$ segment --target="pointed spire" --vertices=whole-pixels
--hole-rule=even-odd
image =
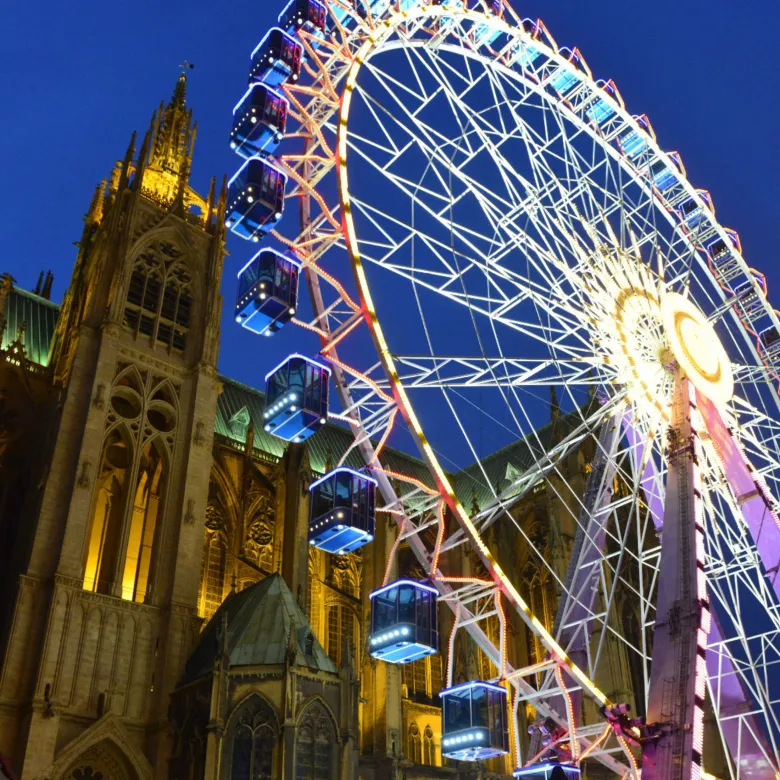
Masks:
[[[109,195],[113,195],[118,191],[122,168],[122,161],[117,160],[110,174],[109,187]]]
[[[205,215],[206,219],[206,226],[211,226],[214,209],[214,204],[216,181],[216,177],[212,177],[208,195]]]
[[[51,270],[47,270],[42,290],[41,295],[44,299],[49,300],[51,299],[51,292],[54,279],[54,276]]]
[[[133,131],[123,162],[122,161],[117,190],[122,191],[128,186],[130,173],[135,155],[137,132]]]
[[[136,173],[133,184],[135,189],[140,189],[143,185],[143,176],[149,161],[149,152],[151,144],[151,140],[154,130],[156,122],[156,112],[153,113],[150,125],[144,137],[141,148],[139,152],[136,164]]]
[[[96,187],[87,212],[85,215],[85,222],[89,225],[100,223],[103,217],[104,203],[104,196],[106,185],[105,177]]]
[[[187,78],[183,72],[178,79],[170,102],[166,106],[161,105],[153,120],[148,167],[156,172],[155,176],[150,177],[147,187],[162,199],[166,201],[176,200],[179,204],[183,203],[184,196],[190,173],[196,128],[193,124],[191,110],[186,109],[186,96]]]
[[[184,110],[186,103],[186,93],[187,81],[186,74],[182,72],[177,81],[173,94],[170,105]]]
[[[39,295],[42,287],[44,276],[44,272],[45,271],[41,270],[34,290],[34,294]]]

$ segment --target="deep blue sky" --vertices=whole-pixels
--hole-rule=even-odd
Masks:
[[[124,153],[131,130],[144,131],[159,99],[169,97],[184,58],[197,65],[190,78],[189,100],[199,124],[192,184],[205,193],[211,174],[233,173],[238,162],[226,145],[232,107],[243,90],[249,53],[281,8],[282,0],[235,0],[230,4],[193,0],[144,0],[131,4],[89,0],[69,4],[44,0],[37,3],[5,3],[0,18],[0,149],[0,209],[4,231],[0,269],[10,271],[22,286],[33,287],[39,270],[50,267],[55,273],[54,298],[60,300],[70,275],[82,218],[94,187]],[[777,31],[780,27],[780,5],[774,0],[744,0],[739,4],[722,0],[656,0],[652,3],[570,0],[518,0],[514,6],[524,16],[541,16],[560,45],[579,45],[596,77],[614,78],[632,112],[649,114],[662,147],[680,150],[692,182],[711,191],[721,223],[739,230],[748,262],[768,273],[772,299],[774,283],[780,285],[777,230],[780,205],[778,140]],[[232,324],[228,310],[224,319],[220,370],[245,382],[259,385],[271,361],[284,351],[306,347],[297,336],[269,347],[271,354],[262,355],[258,342]],[[232,239],[233,258],[227,259],[224,290],[226,309],[231,309],[236,271],[248,256],[246,245]]]

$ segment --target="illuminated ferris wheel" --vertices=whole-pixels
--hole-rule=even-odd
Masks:
[[[372,595],[371,655],[399,664],[453,646],[455,631],[467,631],[495,664],[495,678],[452,687],[452,663],[443,697],[443,756],[472,761],[512,752],[519,777],[546,777],[556,763],[567,778],[576,776],[583,761],[600,762],[618,777],[689,778],[702,776],[704,711],[712,707],[733,778],[780,777],[780,529],[774,496],[780,494],[780,321],[767,301],[765,278],[743,261],[738,235],[716,222],[711,196],[688,183],[680,155],[660,150],[647,117],[628,114],[615,83],[594,79],[580,51],[558,46],[541,21],[523,19],[501,0],[423,4],[402,0],[292,0],[252,54],[249,89],[235,109],[231,145],[246,161],[231,182],[226,224],[235,234],[263,244],[240,273],[236,317],[243,326],[268,337],[290,322],[321,337],[319,356],[293,355],[268,375],[266,429],[292,442],[307,439],[330,417],[348,422],[356,439],[336,469],[313,485],[310,543],[338,555],[373,541],[375,513],[395,515],[400,529],[382,588]],[[562,538],[553,556],[512,511],[543,482],[555,496]],[[516,547],[526,549],[557,595],[554,621],[544,621],[510,564]],[[513,666],[506,654],[506,612],[517,612],[543,652],[532,665]],[[389,437],[404,431],[414,440],[431,476],[399,473],[382,455]],[[605,693],[606,669],[619,662],[637,670],[632,713]],[[393,554],[402,540],[410,544],[429,579],[393,581]],[[461,545],[479,554],[487,577],[449,576],[445,561]],[[582,450],[591,452],[582,496],[568,487],[570,464]],[[528,704],[536,714],[530,753],[522,755],[517,713]],[[522,455],[499,483],[490,454],[503,447]],[[438,642],[435,610],[447,604],[455,615],[453,635]],[[314,319],[297,319],[299,273],[308,284]],[[556,390],[556,419],[545,428],[549,386]],[[514,545],[493,542],[498,525],[514,533]],[[341,411],[335,414],[327,394],[333,378]],[[484,628],[491,618],[501,624],[495,642]],[[357,453],[365,466],[359,472],[345,466]],[[637,619],[629,629],[624,612],[628,601]],[[481,499],[471,512],[463,508],[478,491]]]

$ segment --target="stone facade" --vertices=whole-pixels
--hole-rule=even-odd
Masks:
[[[24,292],[6,274],[0,295],[0,538],[9,541],[0,550],[0,755],[22,780],[227,779],[241,750],[263,744],[246,777],[377,779],[508,776],[513,768],[510,756],[476,767],[442,760],[439,691],[445,683],[447,658],[442,654],[402,667],[377,662],[366,653],[371,590],[381,585],[398,527],[380,515],[375,540],[358,553],[336,558],[308,547],[309,484],[349,448],[351,433],[330,423],[306,444],[286,446],[262,430],[262,393],[217,375],[226,189],[203,199],[188,186],[195,131],[182,77],[169,104],[161,105],[136,155],[135,140],[90,204],[70,286],[59,310],[41,294]],[[559,592],[518,537],[518,526],[563,576],[575,529],[569,510],[583,494],[591,453],[586,448],[563,463],[558,484],[543,482],[490,529],[490,543],[538,616],[552,626]],[[307,625],[290,632],[283,657],[247,666],[229,654],[231,604],[272,577],[279,574]],[[616,642],[601,686],[612,699],[633,702],[637,667]],[[453,681],[499,676],[491,662],[461,630],[454,647]],[[541,659],[541,649],[521,619],[508,616],[508,654],[515,667]],[[483,575],[478,559],[459,548],[441,559],[448,573]],[[408,547],[401,544],[392,573],[424,578]],[[430,479],[421,461],[387,449],[394,467]],[[517,452],[492,455],[491,469],[509,478]],[[560,436],[564,422],[553,398],[547,437]],[[530,708],[519,713],[521,743],[527,748],[527,729],[535,714]],[[330,657],[329,665],[306,660],[309,640]],[[440,637],[449,637],[454,617],[440,609]],[[480,499],[464,471],[461,488],[478,508]],[[196,675],[186,671],[199,652],[211,659]],[[494,618],[484,631],[499,636]]]

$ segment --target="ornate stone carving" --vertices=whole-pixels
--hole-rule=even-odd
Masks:
[[[206,439],[204,431],[204,423],[199,420],[196,424],[193,439],[193,444],[197,447],[201,447],[205,445]]]
[[[244,552],[247,557],[258,562],[272,553],[273,531],[271,524],[264,519],[257,519],[249,527],[244,547]]]
[[[225,524],[224,515],[220,507],[210,502],[206,509],[206,513],[205,526],[208,531],[217,532],[224,530]]]

